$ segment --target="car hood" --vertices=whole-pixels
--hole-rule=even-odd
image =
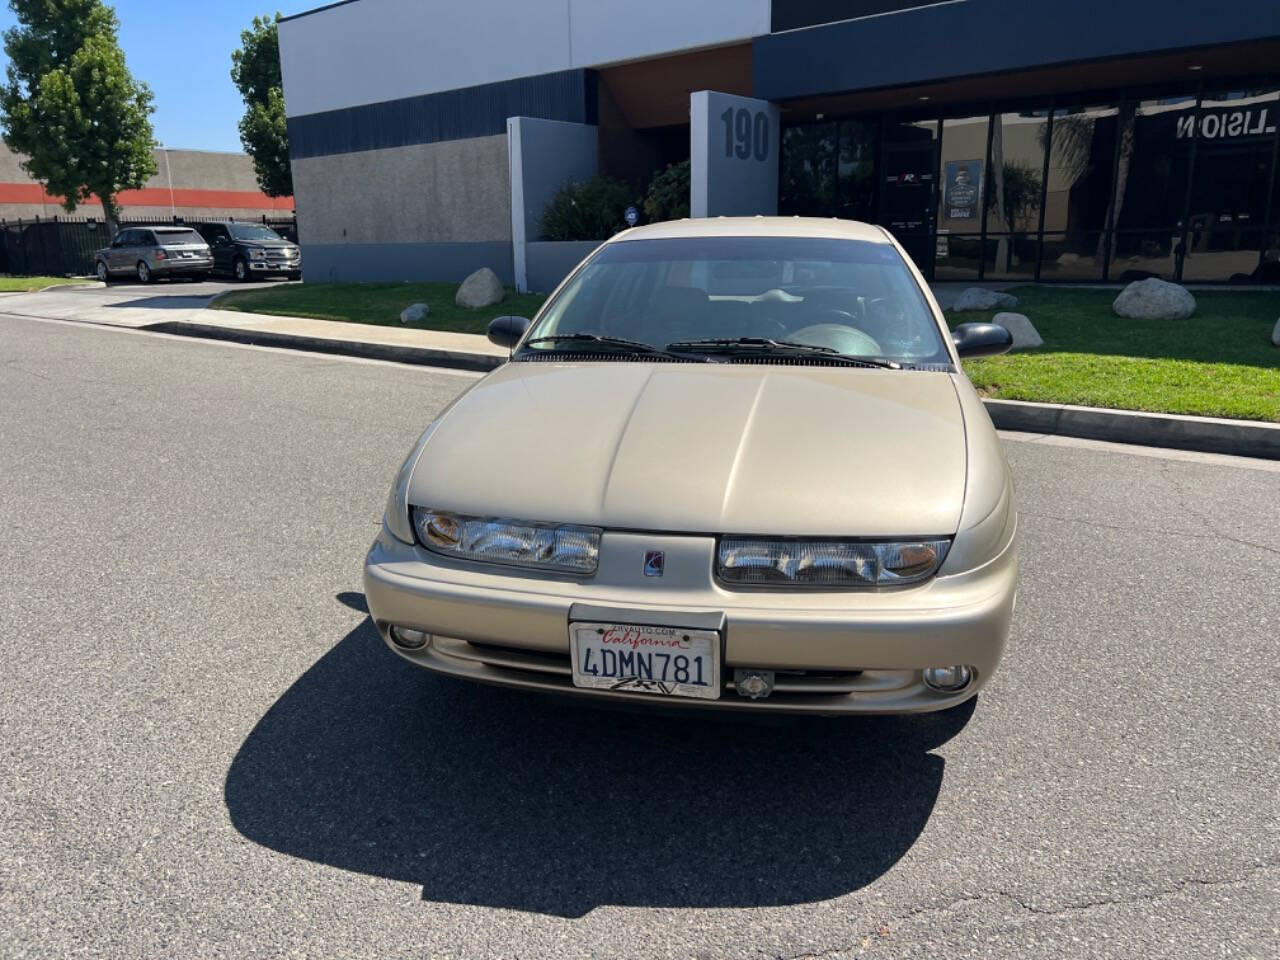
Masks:
[[[876,536],[947,535],[956,532],[964,498],[966,463],[964,419],[949,374],[810,366],[614,362],[578,363],[510,362],[478,383],[441,416],[422,451],[409,485],[409,503],[476,515],[586,524],[622,529],[777,535]]]

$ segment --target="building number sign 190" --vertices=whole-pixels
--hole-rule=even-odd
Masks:
[[[764,161],[768,158],[770,133],[768,115],[763,111],[752,111],[742,107],[726,109],[720,116],[725,128],[725,156],[745,160],[753,157],[757,161]]]

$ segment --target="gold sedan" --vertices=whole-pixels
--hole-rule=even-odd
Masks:
[[[805,713],[914,712],[949,708],[973,696],[994,674],[1008,635],[1016,591],[1016,514],[1011,476],[995,431],[959,360],[1009,349],[1009,332],[991,324],[965,324],[952,333],[917,270],[886,230],[849,221],[722,217],[629,229],[602,245],[561,284],[532,321],[510,317],[494,320],[489,337],[512,350],[510,361],[471,387],[428,426],[393,481],[382,528],[366,558],[364,582],[371,616],[390,647],[412,663],[444,674],[502,685],[642,703]]]

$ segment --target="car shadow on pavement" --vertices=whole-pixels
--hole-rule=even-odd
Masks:
[[[272,850],[348,870],[422,885],[422,899],[578,917],[603,904],[658,907],[754,907],[818,901],[850,892],[872,882],[899,860],[921,834],[938,796],[945,761],[929,751],[959,733],[973,712],[973,702],[945,713],[899,718],[729,718],[659,712],[604,710],[562,698],[516,692],[437,677],[396,658],[367,618],[309,670],[267,711],[241,747],[226,777],[225,799],[233,825],[247,838]]]

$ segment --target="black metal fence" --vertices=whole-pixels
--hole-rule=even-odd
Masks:
[[[20,276],[80,276],[94,273],[94,253],[110,243],[111,237],[104,222],[91,218],[56,217],[0,221],[0,274]],[[145,226],[171,226],[234,219],[243,222],[262,223],[293,242],[298,242],[297,217],[274,218],[264,215],[260,219],[219,217],[185,217],[130,218],[120,221],[118,228]]]

